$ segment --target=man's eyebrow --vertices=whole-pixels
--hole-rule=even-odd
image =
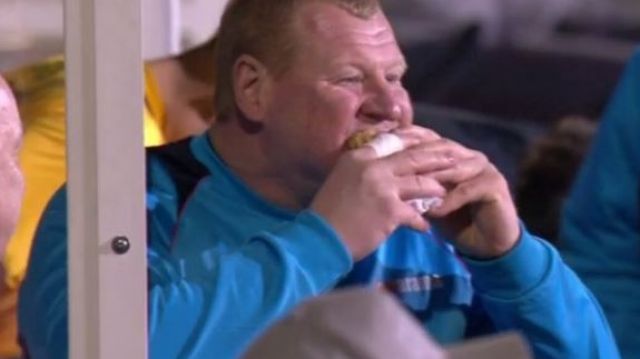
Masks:
[[[408,72],[409,66],[405,60],[403,59],[398,61],[397,61],[390,65],[388,68],[393,69],[398,69],[404,73]]]
[[[404,73],[409,69],[409,66],[404,58],[390,61],[385,61],[379,64],[385,71],[394,70],[398,69]],[[366,68],[371,66],[371,63],[356,61],[352,61],[344,60],[346,61],[339,60],[335,60],[330,62],[332,67],[337,68],[345,67],[362,68]]]

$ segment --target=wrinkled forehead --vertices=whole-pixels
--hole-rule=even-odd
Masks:
[[[394,41],[395,38],[389,23],[383,13],[380,9],[371,16],[367,18],[361,18],[354,15],[334,4],[318,2],[312,2],[301,6],[299,19],[300,19],[304,28],[307,32],[319,35],[328,39],[336,38],[340,38],[347,34],[373,38],[383,41]]]
[[[391,26],[381,9],[377,10],[373,15],[367,18],[361,18],[354,15],[334,4],[323,2],[311,2],[301,6],[297,20],[297,33],[298,39],[304,45],[322,48],[325,53],[334,50],[341,52],[348,49],[353,50],[360,48],[375,49],[389,57],[403,57]]]

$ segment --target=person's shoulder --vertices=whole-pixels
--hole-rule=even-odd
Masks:
[[[170,207],[172,207],[171,212],[176,214],[180,212],[195,189],[198,183],[209,174],[208,170],[197,158],[192,149],[191,143],[194,138],[190,137],[180,141],[147,149],[147,193],[151,195],[158,193],[163,193],[164,203],[169,196],[172,199]],[[169,205],[165,203],[165,207]]]
[[[8,70],[3,74],[19,98],[20,97],[32,93],[44,88],[49,88],[54,85],[64,87],[65,69],[65,64],[63,56],[54,56],[35,63],[28,64],[14,69]]]
[[[193,137],[189,137],[179,141],[155,147],[151,147],[147,149],[147,155],[149,159],[154,159],[162,162],[170,171],[180,175],[200,177],[206,175],[207,171],[206,167],[197,159],[192,150],[191,145]]]
[[[635,49],[635,50],[629,58],[627,62],[625,74],[623,76],[629,77],[633,77],[632,81],[637,82],[635,81],[640,81],[640,47]],[[640,84],[637,85],[640,86]]]
[[[639,63],[640,61],[640,46],[638,46],[634,51],[630,58],[630,62],[635,63]]]

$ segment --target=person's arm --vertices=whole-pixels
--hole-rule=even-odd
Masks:
[[[514,329],[519,331],[528,339],[536,358],[619,358],[618,350],[606,319],[597,301],[576,276],[562,261],[556,250],[547,243],[531,235],[523,229],[523,233],[517,245],[508,253],[499,259],[488,261],[465,260],[472,275],[474,286],[485,310],[498,331]]]
[[[160,207],[156,208],[148,201],[150,213],[148,217],[149,315],[150,353],[163,357],[185,357],[189,354],[222,358],[236,356],[259,331],[285,311],[304,299],[329,289],[350,270],[353,262],[369,255],[401,224],[425,231],[427,224],[423,217],[403,200],[409,194],[421,198],[442,196],[445,188],[423,175],[398,177],[393,175],[403,168],[414,167],[425,170],[449,164],[449,159],[438,157],[416,163],[410,153],[398,153],[393,160],[376,158],[373,148],[363,148],[351,151],[343,156],[314,198],[308,210],[301,211],[295,218],[276,230],[258,233],[237,250],[217,250],[214,246],[181,261],[171,253],[170,247],[175,217],[174,190],[166,174],[155,173],[149,193],[158,197]],[[19,309],[21,334],[32,358],[64,358],[68,352],[67,336],[66,193],[63,189],[52,199],[39,227],[31,257],[31,265],[22,289]],[[207,271],[197,277],[183,275],[181,268],[190,259],[207,262]],[[211,238],[212,244],[221,239]],[[238,219],[238,227],[244,224]]]
[[[427,214],[437,225],[439,235],[448,239],[466,259],[475,289],[481,296],[484,308],[498,330],[515,329],[522,331],[529,339],[537,358],[615,358],[619,356],[607,322],[598,304],[578,279],[561,260],[554,250],[526,232],[519,221],[506,180],[483,154],[463,147],[449,140],[441,140],[418,149],[424,157],[435,156],[444,149],[458,165],[434,172],[430,175],[450,187],[441,205],[433,208]],[[418,135],[422,131],[411,129]]]
[[[176,264],[167,256],[162,255],[163,250],[149,250],[150,283],[149,302],[149,327],[151,356],[182,357],[197,357],[213,353],[220,358],[235,358],[268,324],[304,299],[326,292],[351,268],[351,256],[330,228],[313,212],[302,212],[291,222],[284,225],[276,231],[257,234],[240,250],[229,253],[219,252],[213,254],[212,267],[204,278],[181,278]]]
[[[179,265],[161,245],[151,244],[148,251],[149,283],[149,345],[151,358],[165,357],[169,358],[214,356],[218,358],[234,357],[269,323],[285,311],[306,298],[323,292],[332,287],[339,278],[350,269],[352,262],[351,256],[330,228],[320,217],[308,211],[302,213],[292,222],[271,233],[258,234],[246,245],[238,251],[217,254],[213,268],[206,278],[192,278],[181,276],[178,271]],[[67,331],[68,315],[66,225],[66,191],[62,190],[53,198],[39,229],[32,255],[30,269],[20,294],[20,332],[31,358],[66,358],[68,354]]]
[[[638,51],[629,64],[607,108],[590,151],[586,158],[570,194],[563,214],[560,240],[561,250],[569,263],[580,273],[589,274],[601,272],[603,262],[616,271],[630,273],[637,267],[637,254],[638,242],[630,239],[638,237],[640,218],[640,120],[640,51]],[[633,275],[640,273],[637,269]]]
[[[640,311],[640,303],[635,299],[640,295],[638,254],[640,250],[640,140],[640,51],[638,51],[629,64],[607,108],[590,151],[585,160],[568,198],[562,215],[559,242],[560,251],[567,262],[580,276],[593,292],[605,310],[623,356],[635,356],[640,349],[637,335],[640,325],[634,316],[628,314]]]

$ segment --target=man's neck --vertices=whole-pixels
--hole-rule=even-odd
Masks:
[[[292,171],[281,169],[277,162],[269,158],[264,149],[260,144],[256,136],[249,135],[233,123],[216,123],[209,132],[209,136],[214,147],[220,157],[235,175],[239,177],[254,191],[267,201],[286,209],[295,210],[300,210],[309,206],[319,186],[313,181],[293,175]]]

